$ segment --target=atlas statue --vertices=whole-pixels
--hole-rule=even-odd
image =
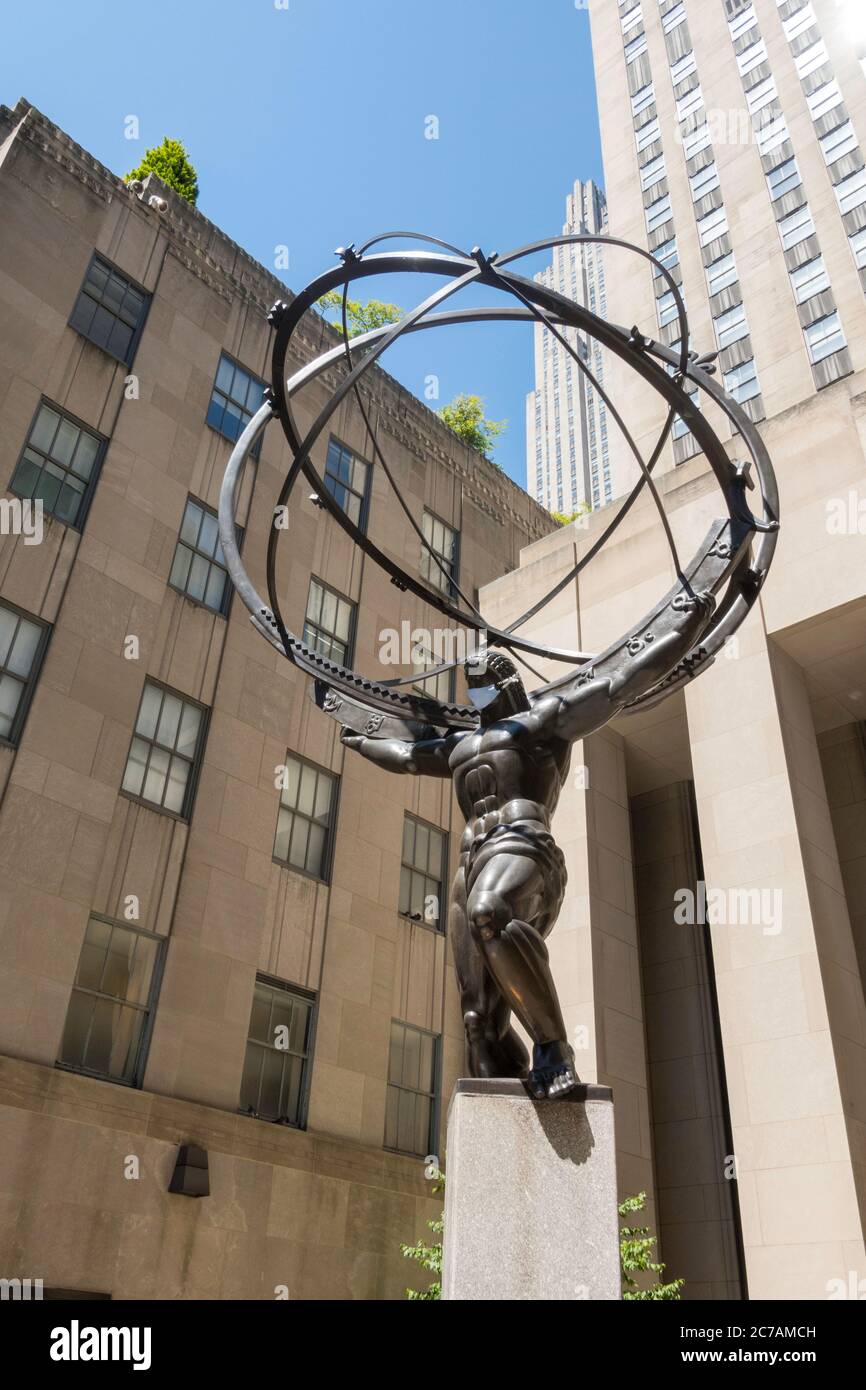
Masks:
[[[342,724],[341,743],[389,772],[450,779],[465,823],[449,905],[449,934],[461,996],[469,1075],[484,1078],[521,1078],[537,1100],[567,1097],[580,1083],[545,945],[564,900],[567,867],[551,830],[554,813],[569,771],[572,747],[617,717],[658,702],[705,670],[749,613],[769,569],[778,530],[778,501],[773,470],[761,437],[743,408],[714,381],[714,353],[703,357],[688,349],[688,325],[679,289],[666,267],[646,252],[611,239],[568,235],[526,247],[505,257],[468,254],[435,239],[396,233],[338,253],[342,263],[270,313],[275,337],[271,386],[263,405],[241,435],[228,463],[220,500],[220,537],[230,575],[260,634],[314,680],[310,692],[320,709]],[[639,464],[639,480],[567,575],[505,630],[493,627],[452,581],[435,586],[405,572],[343,507],[338,483],[320,478],[310,453],[341,401],[352,391],[369,433],[371,450],[417,534],[429,565],[443,567],[407,507],[380,445],[358,382],[400,334],[448,324],[493,320],[544,323],[604,401]],[[269,603],[253,587],[238,553],[235,511],[245,460],[264,427],[278,417],[294,457],[276,506],[283,509],[301,472],[314,488],[313,498],[395,584],[482,637],[481,645],[464,665],[469,705],[441,702],[412,688],[418,676],[373,680],[342,666],[290,633],[281,615],[276,579],[277,524],[270,533],[267,569]],[[657,505],[673,558],[674,585],[645,617],[599,654],[553,649],[519,631],[591,561],[645,487]],[[565,243],[589,241],[624,247],[651,261],[674,295],[680,321],[679,343],[674,348],[611,324],[547,287],[505,269],[517,257]],[[449,277],[449,283],[399,321],[330,347],[289,376],[286,358],[297,326],[323,295],[342,287],[343,303],[353,280],[401,269]],[[677,417],[684,421],[711,467],[725,500],[726,516],[715,521],[689,565],[682,566],[652,475]],[[666,424],[646,461],[597,377],[562,331],[573,326],[624,359],[660,393],[668,407]],[[303,439],[292,412],[292,397],[323,373],[344,363],[346,374]],[[432,311],[451,294],[475,282],[496,287],[518,300],[518,306]],[[728,417],[750,458],[733,459],[696,401],[701,391]],[[530,669],[528,654],[572,668],[528,693],[516,662]],[[436,250],[367,254],[376,243],[393,237],[428,241]],[[754,516],[747,499],[755,468],[763,516]],[[530,1056],[512,1018],[531,1040]],[[432,676],[457,664],[451,661],[424,673]]]

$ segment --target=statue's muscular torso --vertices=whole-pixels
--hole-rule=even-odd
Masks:
[[[461,854],[467,853],[500,826],[519,823],[534,829],[550,831],[550,823],[569,764],[570,744],[550,735],[538,714],[531,711],[525,714],[514,715],[459,738],[450,752],[449,763],[458,803],[466,819],[466,827],[461,842]]]

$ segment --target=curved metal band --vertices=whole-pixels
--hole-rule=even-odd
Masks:
[[[324,660],[287,631],[251,585],[237,550],[234,525],[235,496],[245,454],[273,414],[278,412],[295,456],[280,496],[284,502],[299,471],[303,471],[322,502],[352,539],[405,586],[458,623],[478,630],[479,622],[448,603],[444,596],[413,580],[369,542],[331,497],[309,458],[310,450],[347,391],[399,335],[429,327],[490,320],[532,321],[536,316],[529,309],[507,306],[429,313],[430,308],[472,281],[485,280],[483,260],[413,252],[396,252],[335,268],[314,282],[292,304],[279,323],[274,350],[274,410],[268,402],[251,421],[232,452],[220,497],[220,536],[229,572],[258,629],[279,649],[313,675],[363,691],[365,698],[423,712],[430,721],[462,728],[475,721],[472,711],[415,696],[398,695],[389,682],[375,683]],[[513,279],[516,294],[542,304],[554,323],[581,329],[630,362],[667,400],[688,424],[716,472],[732,520],[756,532],[758,526],[745,504],[743,471],[732,464],[711,427],[676,382],[683,374],[709,395],[736,426],[752,455],[763,495],[765,522],[753,560],[744,552],[730,572],[728,594],[701,643],[701,660],[634,703],[646,705],[697,674],[744,618],[755,599],[773,553],[778,502],[773,471],[763,441],[744,412],[705,371],[688,358],[685,332],[679,354],[653,341],[636,348],[630,335],[533,281],[503,274],[501,266],[521,255],[571,241],[606,241],[610,238],[563,238],[535,244],[495,261],[496,279]],[[398,324],[376,329],[353,340],[353,350],[368,349],[301,444],[288,403],[305,385],[345,357],[345,344],[339,344],[286,379],[283,366],[293,332],[308,307],[329,290],[358,277],[409,269],[451,275],[457,269],[457,278]],[[514,631],[565,586],[561,580],[554,590],[503,632],[487,627],[489,640],[577,664],[589,660],[586,653],[560,652],[515,636]],[[604,536],[620,521],[645,480],[640,480]],[[568,673],[533,693],[552,689],[574,678]],[[661,266],[680,303],[678,289]],[[662,364],[675,368],[673,379]],[[652,261],[640,248],[630,248]],[[273,554],[276,535],[268,546]]]

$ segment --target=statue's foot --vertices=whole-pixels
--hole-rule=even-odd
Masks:
[[[532,1065],[527,1081],[531,1094],[538,1099],[556,1099],[566,1094],[580,1084],[573,1051],[568,1043],[560,1041],[534,1045]]]

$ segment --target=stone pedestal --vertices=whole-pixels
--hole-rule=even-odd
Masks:
[[[531,1100],[521,1081],[498,1080],[458,1080],[451,1102],[448,1127],[442,1298],[454,1300],[618,1300],[621,1296],[613,1108],[611,1088],[586,1084],[557,1102]]]

